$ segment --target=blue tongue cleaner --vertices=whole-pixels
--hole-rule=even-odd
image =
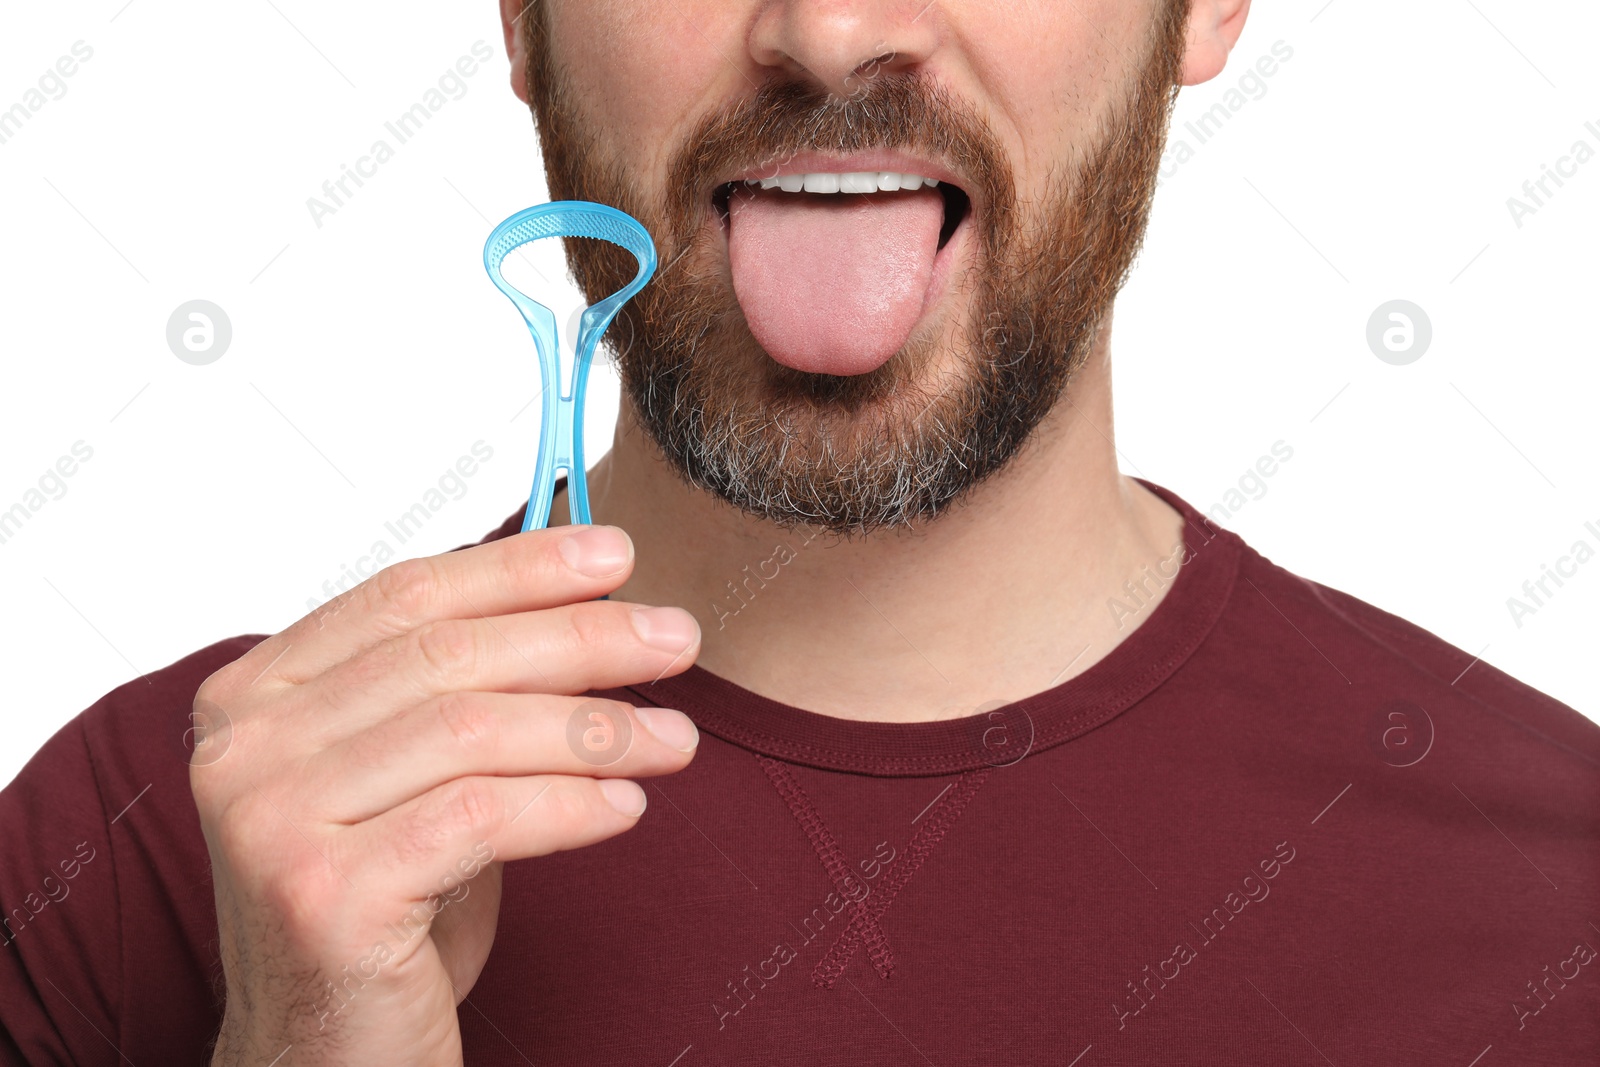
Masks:
[[[531,207],[509,217],[492,231],[484,250],[484,265],[492,281],[519,309],[534,339],[540,366],[542,410],[536,472],[521,530],[525,531],[549,525],[557,470],[567,473],[569,511],[572,524],[591,523],[583,456],[583,405],[591,360],[602,336],[620,308],[650,280],[658,264],[654,243],[647,230],[630,215],[608,206],[584,201],[561,201]],[[606,240],[634,254],[640,267],[633,280],[622,289],[586,309],[581,316],[569,394],[562,395],[555,314],[506,281],[500,268],[507,255],[529,242],[552,237],[576,237]]]

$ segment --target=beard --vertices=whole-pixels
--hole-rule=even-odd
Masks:
[[[845,99],[806,82],[770,83],[704,117],[674,154],[664,188],[643,188],[605,143],[604,130],[582,114],[570,81],[549,48],[543,4],[524,19],[528,83],[552,199],[602,202],[633,215],[652,233],[663,269],[621,311],[609,332],[627,406],[666,462],[687,483],[778,527],[810,526],[846,535],[919,525],[954,505],[1017,456],[1085,364],[1143,239],[1183,59],[1188,0],[1160,0],[1143,60],[1087,145],[1076,145],[1053,171],[1042,195],[1023,204],[1000,140],[975,110],[918,74],[878,74]],[[970,203],[970,268],[951,283],[971,296],[949,331],[929,315],[885,364],[857,376],[804,372],[777,363],[758,344],[737,301],[722,238],[708,222],[719,208],[711,192],[727,175],[809,151],[846,153],[894,148],[945,162],[971,186],[947,201],[947,212]],[[632,255],[605,242],[569,237],[565,243],[574,278],[591,304],[623,288],[637,271]]]

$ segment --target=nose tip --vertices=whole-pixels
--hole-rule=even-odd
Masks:
[[[756,63],[797,76],[810,78],[831,93],[845,97],[857,95],[881,74],[909,72],[928,60],[937,47],[937,3],[924,0],[780,0],[765,8],[751,34],[750,51]]]

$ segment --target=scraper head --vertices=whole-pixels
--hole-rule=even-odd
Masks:
[[[557,470],[565,470],[568,479],[570,516],[574,525],[591,523],[583,458],[583,407],[589,367],[601,337],[623,304],[649,281],[657,266],[656,248],[647,230],[628,214],[607,206],[583,201],[561,201],[531,207],[509,217],[492,231],[484,250],[484,265],[492,281],[518,307],[534,339],[540,365],[542,412],[536,471],[522,530],[548,526]],[[553,237],[575,237],[605,240],[633,253],[640,267],[630,284],[586,309],[581,317],[569,394],[562,396],[556,319],[549,309],[508,282],[500,270],[505,257],[528,242]]]

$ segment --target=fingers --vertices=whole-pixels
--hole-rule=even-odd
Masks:
[[[370,819],[457,778],[480,776],[520,777],[549,774],[631,777],[673,773],[687,765],[698,742],[698,732],[685,714],[669,709],[636,709],[623,702],[600,699],[457,691],[437,697],[315,754],[304,780],[327,784],[318,808],[331,821],[353,824]]]
[[[326,604],[257,646],[241,660],[241,673],[252,678],[263,674],[290,683],[303,682],[375,643],[443,619],[489,617],[596,599],[622,585],[633,566],[633,543],[621,529],[608,526],[575,526],[529,531],[470,548],[395,564]]]
[[[595,601],[493,618],[441,620],[384,641],[335,666],[300,688],[303,725],[325,744],[357,733],[403,708],[455,691],[573,695],[651,680],[688,669],[699,652],[700,630],[692,615],[676,607],[647,608],[622,602]]]
[[[454,868],[458,861],[486,843],[496,861],[521,859],[594,844],[633,827],[647,804],[643,789],[629,780],[544,775],[519,778],[473,777],[456,779],[340,834],[339,864],[342,869],[359,871],[362,882],[368,879],[421,899],[437,890],[439,872]]]

